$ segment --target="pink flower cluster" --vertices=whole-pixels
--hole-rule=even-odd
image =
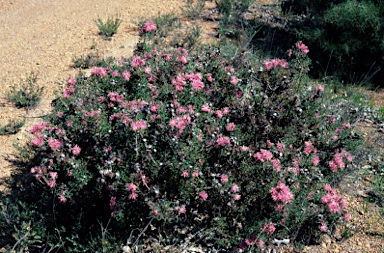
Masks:
[[[169,123],[169,126],[173,128],[175,127],[179,130],[179,134],[181,134],[186,126],[190,124],[191,122],[191,118],[189,114],[186,114],[181,116],[173,118]]]
[[[133,199],[132,200],[137,198],[138,196],[137,192],[136,194],[137,187],[138,189],[137,185],[136,185],[132,183],[128,184],[127,183],[126,189],[131,192],[129,196],[129,199]]]
[[[308,54],[309,52],[309,50],[307,46],[300,41],[300,43],[299,41],[296,45],[296,48],[305,54]]]
[[[156,31],[157,28],[155,23],[151,20],[147,20],[144,24],[142,29],[142,33],[143,32],[147,33],[152,31]]]
[[[49,123],[45,122],[39,122],[30,129],[29,132],[34,135],[37,133],[41,132],[42,131],[49,126]]]
[[[176,58],[177,63],[178,62],[181,62],[184,66],[188,61],[188,51],[186,49],[182,48],[178,48],[178,50],[177,50],[179,54]]]
[[[273,60],[268,59],[264,61],[264,65],[267,71],[278,68],[278,67],[287,68],[288,68],[288,62],[286,60],[282,59],[271,59]]]
[[[145,59],[144,59],[137,55],[135,55],[132,57],[131,66],[134,68],[138,68],[136,67],[143,66],[145,63]]]
[[[265,232],[269,235],[272,235],[275,231],[276,229],[274,223],[270,222],[266,223],[261,226],[261,231]]]
[[[99,68],[93,68],[91,72],[91,76],[97,76],[102,78],[106,76],[108,71],[107,68],[102,68],[103,67]]]
[[[186,74],[185,76],[186,80],[190,81],[191,83],[192,89],[198,91],[202,90],[204,87],[204,83],[202,81],[202,74],[200,73],[192,73],[190,74]]]
[[[177,91],[181,91],[183,90],[185,85],[186,85],[185,76],[183,74],[179,73],[176,77],[171,80],[172,84],[175,86]]]
[[[313,145],[311,141],[306,141],[304,144],[304,153],[307,155],[312,154],[310,153],[316,154],[317,152],[316,148]]]
[[[203,191],[199,193],[199,195],[205,202],[207,200],[208,196],[209,195],[205,192],[207,191]]]
[[[341,195],[336,194],[335,190],[328,184],[325,184],[324,189],[326,190],[326,194],[321,198],[321,201],[323,204],[328,206],[330,212],[333,213],[337,213],[341,214],[341,208],[344,208],[347,204],[348,203],[346,198],[339,196]]]
[[[269,151],[264,149],[260,149],[260,151],[255,154],[254,157],[255,158],[260,161],[262,162],[266,161],[264,160],[270,161],[273,157],[272,153]]]
[[[226,146],[226,145],[230,146],[231,145],[230,140],[230,138],[226,136],[224,136],[221,134],[220,133],[216,142],[218,146]]]
[[[72,149],[72,154],[76,156],[80,154],[81,150],[81,148],[76,144]]]
[[[281,181],[279,181],[277,186],[273,188],[270,189],[270,192],[274,201],[278,202],[282,202],[285,204],[289,203],[293,200],[294,196],[293,194],[287,186]]]
[[[349,152],[343,150],[340,152],[335,152],[333,159],[330,161],[329,162],[329,166],[332,171],[335,172],[339,169],[341,170],[341,169],[345,168],[345,164],[343,160],[343,158],[346,158],[348,162],[352,162],[353,159]]]
[[[65,88],[63,93],[63,97],[65,98],[69,98],[73,93],[74,95],[74,91],[75,91],[73,86],[68,86],[70,87]]]
[[[57,139],[55,139],[51,137],[49,137],[48,142],[48,144],[52,150],[56,150],[60,148],[62,145],[63,144],[62,141],[61,141]]]
[[[131,129],[135,132],[139,130],[145,130],[147,127],[147,125],[146,121],[142,120],[137,121],[131,122]]]
[[[110,100],[110,101],[120,103],[122,102],[124,97],[123,95],[119,95],[118,93],[114,92],[110,92],[109,91],[108,96]]]
[[[242,250],[244,250],[248,248],[250,246],[252,246],[256,244],[259,248],[263,247],[264,243],[264,241],[262,240],[258,240],[257,242],[258,237],[257,235],[253,235],[249,238],[246,238],[244,242],[241,243],[239,248]]]

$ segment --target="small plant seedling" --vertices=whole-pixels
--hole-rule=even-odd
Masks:
[[[0,125],[0,135],[8,135],[17,133],[20,129],[25,123],[26,122],[22,121],[11,120],[9,123],[4,126]]]
[[[37,74],[31,72],[21,85],[14,85],[10,87],[10,91],[6,94],[9,101],[14,103],[17,108],[29,108],[37,106],[43,91],[44,87],[40,87],[36,84],[37,80]]]
[[[117,29],[118,29],[122,21],[120,17],[121,16],[117,14],[115,18],[109,16],[106,22],[103,22],[100,17],[95,22],[99,30],[99,34],[108,38],[112,37],[113,35],[117,33]]]
[[[190,0],[184,0],[185,4],[186,2],[186,7],[184,8],[181,7],[181,9],[187,16],[193,20],[199,19],[201,15],[205,5],[205,1],[203,0],[196,0],[198,1]],[[194,3],[195,2],[197,3]]]

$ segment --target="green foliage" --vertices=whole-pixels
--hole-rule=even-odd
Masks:
[[[37,106],[43,91],[44,87],[39,87],[37,84],[37,74],[31,72],[25,80],[21,84],[17,85],[16,84],[11,86],[10,91],[7,92],[7,98],[10,102],[14,103],[15,106],[19,108],[31,108]]]
[[[95,22],[99,30],[99,34],[104,36],[108,38],[112,37],[115,33],[116,34],[119,27],[122,21],[119,15],[117,14],[115,18],[111,17],[107,17],[109,18],[105,21],[107,22],[102,21],[101,18],[98,18]]]
[[[0,135],[5,135],[14,134],[18,132],[23,125],[24,125],[25,121],[21,121],[11,120],[9,123],[4,126],[1,126],[0,124]]]
[[[367,84],[372,78],[376,84],[383,74],[380,70],[384,62],[382,57],[384,48],[382,44],[383,30],[383,22],[381,17],[384,10],[384,4],[380,1],[375,1],[365,0],[361,1],[355,0],[329,1],[314,1],[301,0],[292,2],[292,6],[289,7],[293,14],[298,14],[305,13],[307,18],[304,18],[302,22],[292,25],[300,38],[304,38],[306,42],[312,49],[311,58],[319,64],[315,66],[319,74],[328,74],[335,75],[347,82],[354,83],[360,82]]]
[[[80,57],[72,59],[73,67],[75,68],[84,69],[88,69],[92,67],[98,67],[105,66],[110,64],[115,60],[111,57],[107,58],[108,59],[101,58],[101,56],[97,53],[91,53],[87,55],[86,56],[82,55]]]
[[[180,7],[183,12],[190,18],[193,20],[199,19],[201,15],[205,5],[205,0],[184,0],[186,7]]]
[[[157,25],[157,30],[156,32],[158,37],[163,38],[168,37],[172,31],[176,29],[181,27],[181,24],[180,19],[176,14],[172,13],[169,13],[160,15],[154,18],[154,21]]]

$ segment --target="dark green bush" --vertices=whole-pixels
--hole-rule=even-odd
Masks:
[[[382,1],[360,0],[326,1],[320,1],[295,0],[283,2],[282,6],[288,10],[288,15],[292,14],[305,14],[303,21],[295,25],[293,30],[298,36],[306,41],[312,50],[310,54],[311,58],[316,62],[315,69],[317,75],[335,75],[346,82],[357,83],[369,83],[372,78],[377,83],[383,75],[380,69],[384,62],[383,56],[384,50],[382,41],[383,35],[383,21],[382,16],[384,9]]]

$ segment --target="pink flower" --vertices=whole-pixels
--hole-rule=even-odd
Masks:
[[[305,145],[304,152],[307,156],[308,155],[313,152],[314,153],[318,152],[317,151],[315,147],[313,145],[311,141],[308,141],[304,143]]]
[[[172,79],[171,81],[174,86],[175,86],[177,91],[181,91],[183,90],[185,85],[186,85],[186,81],[185,80],[184,75],[179,73],[176,77],[177,78]]]
[[[185,205],[181,205],[183,206],[180,206],[178,211],[180,215],[181,214],[185,214],[186,213],[186,209]]]
[[[129,199],[133,200],[137,198],[138,196],[138,194],[134,192],[133,192],[129,195]]]
[[[72,152],[73,153],[71,154],[76,155],[80,154],[81,150],[81,149],[77,144],[73,147]]]
[[[269,151],[264,149],[260,149],[260,152],[258,152],[254,155],[254,159],[255,158],[260,161],[262,162],[266,161],[264,160],[270,161],[273,157],[272,153]]]
[[[226,71],[230,73],[234,73],[235,71],[233,67],[234,66],[226,66],[225,68],[224,66],[224,71]]]
[[[93,68],[91,72],[91,76],[98,76],[102,78],[106,76],[107,74],[107,69],[105,68]]]
[[[249,150],[249,147],[242,145],[244,146],[240,146],[236,149],[239,151],[246,152]]]
[[[145,60],[140,57],[141,56],[136,55],[135,54],[132,58],[131,64],[133,68],[136,68],[145,64]]]
[[[344,216],[344,220],[347,221],[349,221],[351,217],[351,214],[350,213],[346,213]]]
[[[129,184],[128,184],[126,188],[128,191],[135,192],[137,188],[137,186],[135,184],[131,183]]]
[[[71,77],[67,80],[67,84],[72,86],[76,84],[76,79],[72,77]]]
[[[29,131],[31,134],[35,134],[42,131],[47,127],[49,126],[49,123],[45,122],[40,122],[38,123],[32,127]]]
[[[314,156],[312,160],[312,164],[313,166],[317,166],[319,164],[320,160],[318,156]]]
[[[231,188],[231,190],[234,194],[235,193],[239,191],[239,188],[237,184],[233,184]]]
[[[150,73],[151,75],[151,70],[152,72],[151,67],[148,66],[144,68],[144,72],[149,75]]]
[[[189,177],[189,175],[188,171],[184,170],[183,170],[181,175],[183,175],[181,176],[185,178]]]
[[[261,229],[264,233],[265,231],[268,235],[272,235],[275,231],[276,230],[275,225],[271,222],[267,223],[266,223],[261,226]]]
[[[135,132],[139,130],[145,130],[147,127],[147,125],[146,121],[142,120],[138,120],[140,121],[133,122],[131,123],[131,127],[134,132]]]
[[[213,75],[210,73],[209,73],[207,75],[206,73],[207,82],[208,80],[211,84],[215,79],[211,76]]]
[[[267,71],[271,70],[273,68],[273,64],[271,60],[265,60],[264,63],[264,65]]]
[[[143,28],[143,32],[147,32],[146,33],[153,31],[156,31],[157,28],[155,23],[151,20],[149,20],[145,22]]]
[[[259,248],[263,247],[264,243],[264,241],[263,240],[259,240],[258,242],[257,240],[257,245]]]
[[[70,87],[65,88],[63,93],[63,97],[65,98],[69,98],[70,96],[70,95],[74,94],[74,89],[71,85]]]
[[[332,171],[335,172],[337,171],[337,164],[332,160],[330,161],[329,162],[329,166]]]
[[[226,130],[230,132],[234,130],[235,128],[235,124],[232,122],[231,122],[227,124],[226,129]]]
[[[44,136],[42,135],[37,138],[32,139],[32,141],[31,141],[33,145],[38,146],[36,147],[41,147],[44,143]]]
[[[275,172],[279,172],[281,169],[280,160],[278,159],[272,159],[271,162],[272,165],[275,171]]]
[[[131,76],[131,75],[130,71],[126,70],[122,73],[122,75],[124,79],[124,80],[129,81]]]
[[[223,112],[220,110],[218,110],[214,113],[216,113],[217,118],[221,119],[223,116]]]
[[[270,148],[274,146],[276,144],[273,143],[269,140],[267,140],[267,148]]]
[[[53,179],[57,179],[58,175],[58,173],[56,172],[49,172],[49,176]]]
[[[307,46],[300,41],[300,43],[299,41],[296,45],[296,48],[301,51],[305,54],[309,53],[309,50]]]
[[[285,147],[284,143],[278,142],[277,145],[277,149],[279,152],[283,152],[284,147]]]
[[[63,195],[65,194],[62,194],[58,197],[61,203],[65,203],[67,200],[67,198]]]
[[[233,76],[230,77],[230,82],[232,85],[236,85],[238,82],[239,81],[237,77]]]
[[[62,142],[59,140],[55,139],[51,137],[48,140],[48,144],[51,148],[52,150],[56,150],[60,148],[62,146]]]
[[[199,175],[199,170],[196,168],[192,174],[193,179],[194,178],[197,178]]]
[[[241,197],[241,195],[239,194],[234,194],[233,197],[235,201],[236,199],[236,201],[240,199]]]
[[[341,125],[343,126],[342,127],[345,129],[350,129],[351,127],[350,123],[345,123]]]
[[[111,75],[112,77],[116,77],[119,76],[119,72],[116,70],[112,72]]]
[[[226,115],[230,113],[230,111],[229,107],[224,107],[222,110],[223,114]]]
[[[221,177],[221,182],[224,183],[228,182],[228,175],[224,174],[221,174],[220,179]]]
[[[222,134],[219,134],[218,138],[216,142],[216,143],[220,146],[230,145],[230,138],[226,136],[222,136]]]
[[[273,188],[271,188],[270,192],[272,196],[273,200],[277,202],[290,203],[294,197],[294,196],[288,187],[281,181],[279,181],[277,186]]]
[[[200,80],[193,80],[191,84],[191,85],[194,90],[199,91],[203,89],[204,87],[204,83]]]
[[[316,93],[320,91],[323,92],[324,90],[324,85],[322,84],[320,84],[316,86],[314,90],[315,90]]]
[[[204,201],[207,200],[208,196],[208,194],[204,191],[203,191],[199,193],[199,195]]]
[[[319,227],[319,230],[323,232],[326,232],[328,229],[327,225],[326,225],[323,221]]]
[[[51,188],[55,187],[56,183],[56,181],[54,180],[49,180],[48,182],[48,186]]]

